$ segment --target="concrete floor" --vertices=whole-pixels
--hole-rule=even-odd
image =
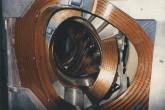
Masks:
[[[108,0],[113,4],[117,6],[118,8],[122,10],[128,14],[132,17],[136,19],[155,19],[157,22],[157,26],[155,42],[154,49],[153,65],[152,70],[151,87],[150,91],[149,108],[151,110],[165,110],[165,90],[164,86],[165,78],[165,38],[165,0]]]

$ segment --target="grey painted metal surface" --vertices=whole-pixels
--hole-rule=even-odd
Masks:
[[[11,47],[10,43],[12,43],[10,41],[12,36],[9,36],[9,33],[13,33],[7,29],[9,29],[8,25],[9,26],[11,26],[10,28],[10,29],[13,28],[11,25],[11,22],[13,22],[13,20],[11,20],[10,24],[9,22],[8,24],[6,19],[5,21],[6,32],[7,44],[7,50],[8,64],[8,68],[7,66],[8,70],[8,75],[7,73],[8,77],[8,81],[7,84],[8,82],[8,87],[11,86],[9,87],[13,87],[13,78],[12,69],[11,60],[12,62],[11,57]],[[11,110],[12,107],[11,102],[12,98],[11,100],[12,96],[11,98],[11,94],[8,90],[8,98],[9,110]]]
[[[58,81],[57,81],[53,83],[53,87],[58,95],[64,99],[64,96],[65,92],[64,94],[65,90],[64,92],[65,87]]]
[[[46,41],[50,42],[51,39],[54,32],[58,26],[59,24],[52,18],[51,18],[48,24],[46,31],[46,35],[45,38],[46,36]]]
[[[9,18],[5,20],[6,33],[7,43],[7,47],[8,63],[8,86],[20,86],[21,84],[21,82],[19,76],[18,68],[17,64],[17,60],[15,52],[15,25],[16,19],[14,18]]]
[[[20,17],[24,15],[25,13],[31,6],[34,2],[36,0],[2,0],[2,7],[3,13],[3,17]]]
[[[83,93],[81,89],[67,86],[66,85],[62,85],[59,81],[57,81],[53,83],[53,86],[58,95],[65,100],[71,104],[77,107],[76,108],[76,109],[87,108],[91,106],[92,106],[92,104],[90,100],[89,99],[86,94]]]
[[[94,0],[83,0],[82,5],[81,7],[80,5],[81,8],[87,11],[90,11],[93,1]]]
[[[145,31],[149,36],[154,43],[155,40],[156,26],[156,20],[150,19],[152,20],[145,19],[147,20],[136,20],[136,21]]]
[[[124,57],[124,52],[123,52],[125,48],[124,49],[125,45],[125,36],[124,35],[120,35],[120,34],[116,36],[118,48],[119,58],[118,71],[117,69],[118,76],[120,80],[120,84],[118,85],[120,85],[120,89],[117,95],[118,96],[122,93],[127,89],[127,76],[124,72],[124,67],[125,69],[124,65],[127,65],[123,63],[125,62],[124,59],[123,55]]]
[[[69,5],[70,4],[70,0],[61,0],[60,3],[62,5]]]
[[[71,1],[71,5],[80,6],[82,4],[82,0],[69,0]]]
[[[15,18],[8,18],[10,19],[6,19],[5,22],[5,29],[6,33],[5,37],[7,38],[7,57],[8,57],[7,61],[8,65],[7,70],[8,68],[8,80],[7,84],[8,88],[10,88],[14,86],[15,85],[17,85],[17,87],[20,81],[19,76],[16,59],[15,52],[14,48],[15,42],[10,42],[13,41],[14,41],[15,35],[14,31],[15,25]],[[8,91],[8,104],[9,110],[13,109],[12,108],[12,96],[11,92]]]
[[[12,106],[10,110],[47,110],[45,107],[39,100],[31,91],[31,90],[23,88],[10,87],[9,90],[10,93],[11,91],[11,106]]]
[[[83,108],[84,104],[84,96],[82,90],[77,88],[70,87],[66,87],[65,90],[65,92],[64,99],[68,102],[77,107]]]
[[[94,0],[61,0],[60,3],[62,5],[66,5],[73,6],[83,9],[87,11],[90,11],[93,1]]]
[[[85,109],[90,107],[91,105],[92,107],[92,103],[89,99],[85,93],[84,96],[84,107]]]

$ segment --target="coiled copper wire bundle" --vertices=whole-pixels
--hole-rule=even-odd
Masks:
[[[54,90],[49,77],[49,70],[51,69],[46,68],[52,65],[47,66],[47,55],[48,49],[44,48],[50,44],[46,43],[45,45],[45,31],[49,20],[55,13],[69,11],[69,16],[63,19],[74,16],[80,16],[80,14],[83,10],[75,8],[67,7],[63,7],[58,5],[60,1],[58,0],[36,0],[35,2],[25,15],[23,17],[16,20],[16,51],[18,66],[22,84],[23,87],[30,88],[46,107],[48,109],[62,109],[58,107],[65,104],[65,105],[72,106],[60,97]],[[136,75],[131,85],[122,95],[95,108],[96,109],[115,109],[113,110],[124,109],[131,110],[135,108],[137,104],[142,104],[144,109],[148,105],[149,89],[150,85],[151,69],[152,64],[153,44],[149,37],[144,31],[134,20],[114,6],[105,0],[94,0],[91,10],[91,13],[95,14],[100,17],[106,20],[117,28],[123,33],[127,36],[134,46],[137,52],[138,56],[138,67]],[[101,41],[102,45],[103,53],[102,63],[100,71],[93,85],[87,90],[87,94],[89,95],[90,99],[96,102],[100,101],[106,94],[113,83],[117,68],[118,59],[117,54],[116,40],[113,38]],[[64,82],[72,86],[79,87],[78,85],[70,83],[64,79],[60,78]],[[55,74],[54,78],[55,77],[59,78]]]

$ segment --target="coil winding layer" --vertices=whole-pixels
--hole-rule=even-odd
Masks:
[[[60,6],[51,6],[59,3],[61,1],[55,0],[36,0],[32,7],[30,9],[22,18],[18,18],[16,22],[16,53],[18,62],[18,66],[21,79],[22,86],[31,89],[47,108],[48,109],[54,109],[54,108],[58,109],[58,105],[62,105],[64,104],[69,106],[69,104],[58,95],[54,90],[52,85],[50,81],[47,67],[45,45],[45,37],[44,39],[47,23],[54,13],[62,9]],[[152,61],[153,49],[153,44],[149,37],[139,25],[131,18],[127,15],[111,4],[106,0],[94,0],[92,8],[91,7],[91,12],[103,18],[109,22],[117,28],[127,36],[134,46],[138,54],[138,67],[136,75],[131,85],[122,95],[117,98],[97,107],[96,109],[128,109],[132,110],[138,104],[142,104],[144,109],[148,103],[149,92],[151,72]],[[110,66],[112,67],[108,67],[107,63],[102,64],[102,67],[111,72],[110,76],[103,74],[99,74],[95,82],[89,89],[87,92],[91,99],[97,102],[105,96],[112,84],[115,76],[117,65],[117,56],[116,41],[114,38],[101,41],[103,48],[103,63],[105,57],[105,63],[107,59],[111,61]],[[107,52],[113,50],[111,56],[105,56]],[[67,7],[66,10],[70,9],[75,10],[81,11],[80,9],[70,8]],[[106,47],[109,44],[113,46],[109,48]],[[111,80],[108,78],[112,75]],[[104,47],[106,51],[104,53]]]
[[[97,3],[96,10],[95,14],[102,17],[108,21],[113,25],[119,29],[119,30],[125,34],[135,47],[136,50],[138,55],[138,69],[135,77],[131,85],[121,96],[116,99],[109,102],[101,106],[100,109],[127,109],[131,110],[137,106],[139,104],[143,105],[144,109],[146,107],[148,103],[149,93],[150,84],[151,72],[152,63],[153,51],[153,44],[151,40],[147,34],[144,31],[134,20],[117,8],[105,0],[99,0]]]

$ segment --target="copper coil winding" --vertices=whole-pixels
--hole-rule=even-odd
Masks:
[[[18,18],[16,22],[16,52],[18,63],[19,71],[21,79],[22,85],[23,87],[30,88],[48,109],[52,109],[56,108],[57,110],[57,105],[65,104],[70,105],[62,99],[54,90],[49,78],[46,59],[45,42],[44,35],[48,21],[54,12],[61,9],[61,7],[56,7],[46,8],[55,4],[59,4],[58,0],[52,1],[54,0],[36,0],[31,8],[22,18]],[[142,104],[144,108],[147,106],[148,102],[151,72],[152,60],[153,48],[153,44],[146,33],[144,31],[134,20],[114,6],[105,0],[97,0],[99,1],[94,0],[93,5],[96,4],[96,11],[93,13],[103,18],[109,22],[116,27],[127,36],[134,46],[138,54],[138,67],[136,75],[131,85],[122,95],[117,98],[97,107],[96,109],[115,109],[113,110],[120,109],[133,109],[138,104]],[[92,100],[98,101],[102,99],[105,95],[111,86],[113,82],[115,75],[117,67],[117,59],[118,61],[117,54],[116,43],[115,39],[109,39],[101,42],[103,47],[103,62],[102,66],[103,68],[100,72],[94,84],[89,88],[88,93]],[[108,56],[106,52],[113,52]],[[104,72],[108,70],[110,72]]]
[[[95,14],[104,18],[126,35],[135,47],[136,50],[138,54],[138,69],[135,77],[132,84],[131,85],[122,95],[115,100],[109,102],[101,106],[103,110],[104,109],[131,109],[135,108],[136,105],[139,104],[145,105],[147,103],[149,96],[150,79],[151,75],[152,60],[153,50],[153,44],[151,40],[141,27],[132,19],[127,15],[111,4],[105,0],[101,1],[102,0],[99,0],[97,4],[97,6]],[[109,6],[110,11],[107,11],[104,16],[103,13]]]
[[[118,56],[117,50],[116,39],[114,38],[108,38],[110,39],[102,40],[103,55],[102,62],[102,66],[99,74],[98,77],[95,82],[89,89],[87,92],[87,94],[90,95],[88,96],[93,98],[91,99],[95,102],[100,101],[100,99],[101,99],[105,96],[112,84],[113,83],[116,72],[118,60],[117,54]]]
[[[113,40],[111,41],[110,39],[108,42],[102,41],[104,42],[103,43],[105,42],[105,47],[106,45],[107,47],[106,47],[105,50],[103,46],[103,54],[105,53],[104,58],[103,56],[102,66],[98,77],[95,82],[89,89],[87,93],[88,95],[89,93],[92,100],[97,102],[98,101],[102,99],[108,91],[110,87],[112,84],[113,80],[115,76],[117,65],[117,52],[116,43],[113,38]],[[52,10],[52,12],[56,11],[55,10],[53,7],[54,10],[51,9],[53,8],[51,8],[47,10],[46,11],[45,13],[51,12],[49,10]],[[47,22],[45,17],[42,17],[41,19],[44,18],[44,21],[41,23],[45,23],[44,22],[46,23],[42,25],[45,25]],[[101,87],[100,87],[100,84],[103,84],[101,85],[106,87],[108,88],[101,89],[103,88]],[[36,32],[43,32],[44,30],[41,29],[45,29],[43,28],[40,29],[42,30]],[[108,46],[107,45],[107,42],[109,45],[111,46]],[[112,78],[110,81],[109,78]],[[42,36],[40,35],[39,35],[40,37]],[[48,17],[47,14],[46,16]],[[108,47],[109,47],[110,48],[106,48]],[[44,14],[42,15],[44,16]],[[41,33],[37,33],[39,34]],[[112,43],[110,42],[114,42]],[[111,54],[112,52],[112,56]],[[108,55],[109,53],[109,57]],[[107,60],[108,58],[108,62]],[[103,45],[104,46],[104,43]]]

